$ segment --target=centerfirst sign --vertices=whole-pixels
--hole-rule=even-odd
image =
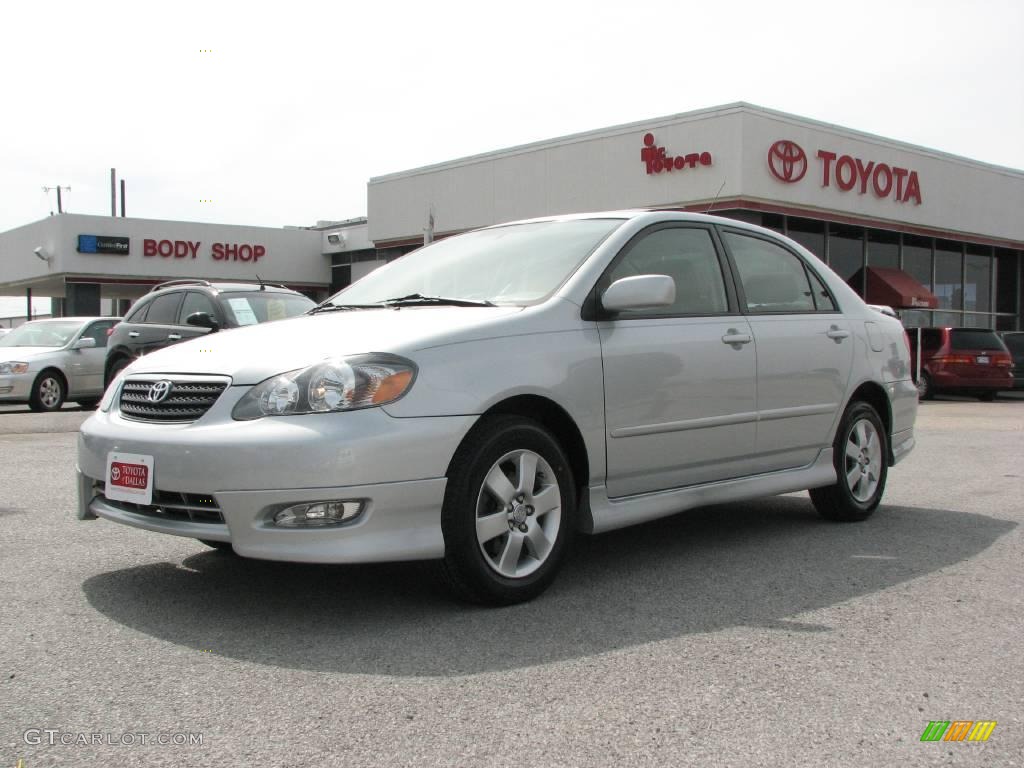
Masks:
[[[77,252],[85,254],[129,255],[130,251],[130,241],[129,237],[92,235],[78,234]]]

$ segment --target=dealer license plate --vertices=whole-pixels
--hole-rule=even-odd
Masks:
[[[153,456],[112,452],[107,456],[107,462],[105,496],[109,499],[130,502],[143,505],[152,504],[153,478]]]

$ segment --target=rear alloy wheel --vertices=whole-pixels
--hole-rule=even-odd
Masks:
[[[849,522],[865,520],[877,508],[883,495],[887,474],[888,442],[882,422],[874,408],[866,402],[856,401],[848,406],[839,427],[833,447],[834,463],[838,480],[834,485],[810,490],[811,500],[821,516],[828,520]]]
[[[931,382],[930,377],[926,372],[922,372],[916,383],[916,387],[918,392],[919,400],[928,400],[932,399],[934,394]]]
[[[38,412],[58,411],[64,403],[66,393],[64,379],[58,372],[52,370],[42,371],[33,384],[29,405],[31,410]]]
[[[575,494],[571,469],[561,447],[549,432],[536,422],[517,416],[501,415],[483,418],[460,447],[452,462],[442,515],[445,555],[441,565],[442,576],[456,595],[471,602],[506,605],[527,601],[544,591],[553,580],[564,557],[572,531]]]

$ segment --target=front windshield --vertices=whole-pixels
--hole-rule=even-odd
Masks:
[[[12,330],[8,333],[0,336],[0,347],[61,347],[68,343],[72,337],[82,326],[81,321],[68,321],[66,322],[28,322]]]
[[[220,295],[237,326],[250,325],[293,317],[303,314],[315,306],[315,302],[304,296],[271,291],[247,291],[243,292],[226,292]]]
[[[500,304],[526,305],[541,300],[555,291],[576,269],[608,234],[623,223],[621,219],[576,219],[578,220],[533,222],[479,230],[443,240],[408,254],[376,270],[331,298],[331,303],[339,305],[365,305],[413,295]]]

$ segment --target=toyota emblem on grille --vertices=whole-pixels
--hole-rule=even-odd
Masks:
[[[146,395],[147,401],[155,404],[163,402],[171,393],[173,386],[172,382],[167,380],[161,380],[152,384]]]

